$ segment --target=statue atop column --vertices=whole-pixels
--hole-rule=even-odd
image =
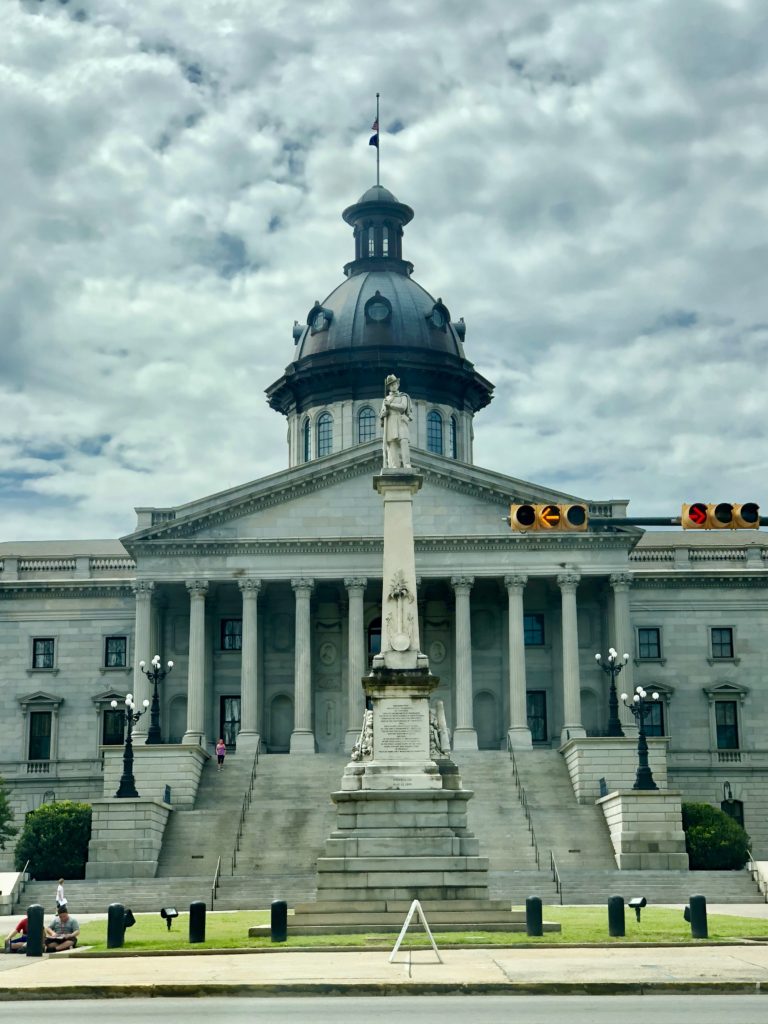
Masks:
[[[394,374],[390,374],[385,381],[386,393],[379,417],[383,428],[383,468],[400,469],[410,469],[410,431],[409,427],[412,417],[412,405],[410,397],[399,390],[400,381]]]

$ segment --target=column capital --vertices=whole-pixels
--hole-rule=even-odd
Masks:
[[[243,578],[238,580],[238,586],[243,595],[243,598],[250,597],[258,598],[262,585],[262,580],[255,578]]]
[[[363,590],[367,585],[367,577],[345,577],[343,581],[344,585],[347,590]]]
[[[204,598],[208,591],[209,585],[208,580],[186,580],[185,583],[186,587],[190,594],[190,598],[198,597],[202,597]]]
[[[574,573],[564,573],[562,574],[558,574],[556,578],[558,586],[565,592],[575,592],[581,578],[580,574]]]
[[[297,594],[300,592],[306,591],[308,597],[315,585],[314,579],[310,578],[291,578],[291,587]]]
[[[527,575],[513,574],[515,575],[508,575],[504,576],[504,583],[507,589],[511,590],[515,589],[522,590],[527,583],[528,579]]]
[[[628,589],[633,585],[634,579],[630,573],[621,572],[619,573],[610,574],[609,580],[611,587],[615,590],[624,589],[624,588]]]
[[[475,580],[474,576],[452,576],[450,581],[452,586],[457,593],[464,591],[468,593],[471,589]]]
[[[146,580],[137,580],[132,582],[131,587],[134,593],[137,598],[143,597],[144,598],[151,597],[155,585],[154,581]]]

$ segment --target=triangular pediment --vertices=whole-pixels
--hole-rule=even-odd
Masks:
[[[60,696],[54,695],[42,690],[38,690],[31,693],[16,697],[19,704],[24,708],[30,705],[47,708],[60,706],[64,702],[64,698]]]

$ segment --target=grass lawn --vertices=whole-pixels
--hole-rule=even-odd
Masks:
[[[188,939],[189,918],[186,912],[175,920],[169,932],[159,914],[137,915],[135,925],[126,931],[124,951],[212,949],[229,949],[342,946],[369,948],[393,945],[396,938],[394,934],[342,935],[303,936],[291,934],[291,917],[288,918],[288,939],[286,944],[273,944],[268,937],[248,938],[248,927],[269,922],[269,911],[212,912],[206,916],[206,942],[190,946]],[[552,907],[544,907],[544,921],[561,922],[562,932],[547,933],[541,938],[530,938],[523,932],[435,932],[435,939],[440,947],[483,945],[513,946],[517,944],[608,943],[639,942],[692,943],[689,926],[683,919],[682,911],[650,906],[643,909],[641,924],[636,923],[634,912],[626,911],[626,938],[609,938],[606,907]],[[715,941],[768,935],[768,921],[722,915],[708,915],[710,941]],[[82,924],[80,942],[98,951],[106,950],[106,920]],[[408,933],[407,942],[410,947],[429,942],[413,928]]]

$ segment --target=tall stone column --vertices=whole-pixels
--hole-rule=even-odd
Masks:
[[[209,583],[204,580],[190,580],[185,583],[190,596],[190,620],[188,666],[187,703],[187,728],[182,741],[185,744],[196,744],[204,747],[205,735],[205,601]]]
[[[351,751],[360,734],[365,706],[362,679],[366,669],[366,650],[364,628],[364,595],[367,579],[363,577],[351,577],[343,579],[348,596],[348,626],[347,727],[345,735],[344,748],[347,752]]]
[[[532,739],[527,717],[527,705],[523,593],[528,577],[524,575],[512,575],[503,577],[508,595],[509,678],[509,695],[510,717],[508,732],[508,740],[513,749],[532,749]]]
[[[472,653],[471,644],[470,592],[474,582],[474,576],[455,576],[450,579],[455,595],[455,660],[456,682],[456,723],[453,736],[453,750],[478,750],[477,735],[473,723]]]
[[[237,747],[240,752],[255,753],[259,743],[258,670],[258,599],[261,587],[261,580],[252,578],[238,580],[243,602],[242,613],[241,688],[241,728],[237,738]]]
[[[563,715],[563,724],[561,732],[561,744],[572,738],[584,737],[586,733],[581,720],[579,656],[576,597],[576,590],[581,577],[577,574],[564,573],[557,576],[557,582],[561,590],[562,607]]]
[[[133,693],[137,706],[141,707],[144,699],[151,699],[149,683],[145,675],[141,672],[140,665],[141,660],[148,666],[155,652],[150,652],[152,625],[152,595],[155,585],[153,581],[139,580],[131,585],[135,595],[135,621],[133,663]],[[134,728],[132,735],[132,741],[134,745],[146,744],[148,726],[147,715],[143,715]]]
[[[625,692],[631,696],[634,692],[634,639],[631,622],[630,609],[630,589],[633,581],[630,573],[617,573],[611,575],[609,579],[613,592],[613,613],[614,644],[620,658],[627,652],[630,656],[616,682],[619,698],[618,713],[625,736],[637,736],[637,729],[635,719],[620,699],[620,693]]]
[[[295,703],[294,726],[290,742],[290,753],[315,753],[315,739],[312,729],[311,656],[310,598],[314,583],[314,579],[296,578],[290,581],[295,594]]]

